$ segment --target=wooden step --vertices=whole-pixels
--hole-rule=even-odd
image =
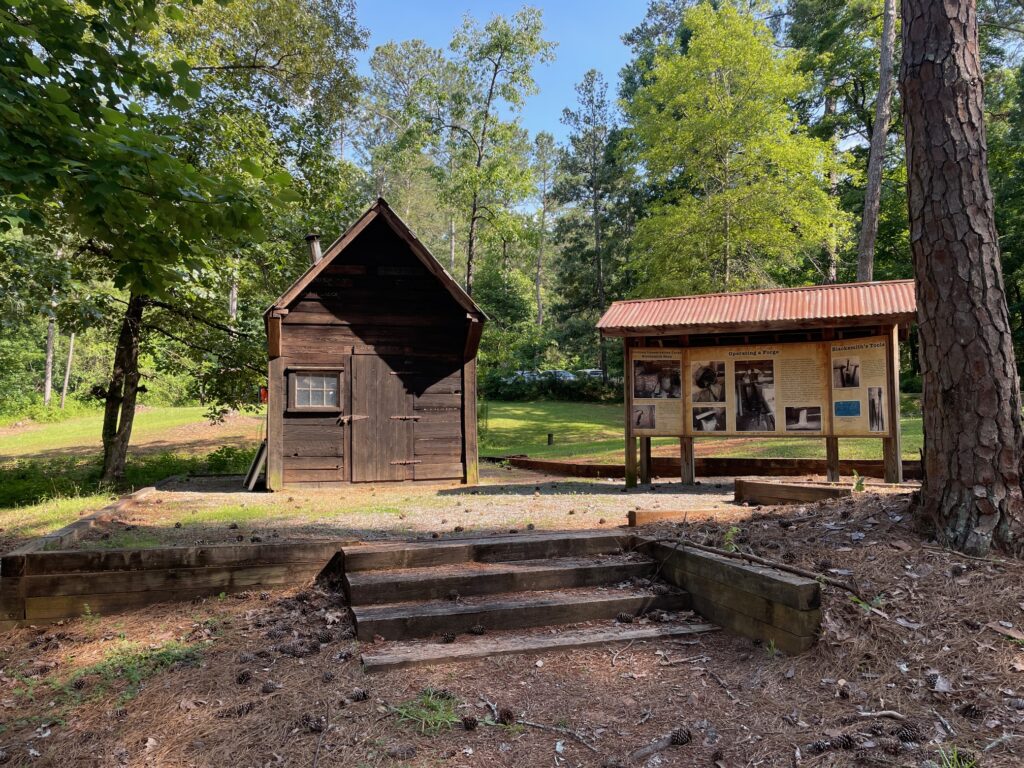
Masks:
[[[427,637],[448,632],[459,634],[467,632],[474,625],[481,625],[488,630],[511,629],[611,619],[622,613],[639,616],[653,609],[672,611],[688,610],[691,606],[690,595],[683,592],[666,595],[655,595],[635,590],[604,589],[583,589],[508,595],[501,598],[472,599],[465,602],[439,601],[351,607],[359,640],[370,640],[376,637],[392,640]]]
[[[474,561],[491,562],[568,557],[615,553],[628,547],[629,536],[617,531],[586,531],[582,532],[529,533],[477,538],[469,538],[415,542],[390,542],[342,547],[345,573],[379,569],[414,568],[456,564]]]
[[[615,643],[657,640],[714,631],[719,628],[711,624],[662,624],[642,626],[623,624],[610,626],[602,626],[561,632],[525,635],[515,634],[460,638],[456,643],[417,642],[398,645],[361,656],[365,672],[379,672],[403,668],[461,661],[505,655],[584,648]]]
[[[345,589],[349,604],[355,606],[421,600],[437,600],[445,598],[453,591],[463,597],[613,584],[633,578],[652,575],[656,565],[649,558],[633,554],[553,559],[506,561],[494,563],[469,562],[435,567],[361,571],[346,574],[344,578]]]

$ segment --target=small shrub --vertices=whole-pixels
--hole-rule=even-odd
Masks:
[[[423,691],[416,697],[393,708],[394,713],[398,716],[399,721],[413,725],[421,734],[435,735],[444,730],[450,730],[454,724],[462,722],[456,711],[456,699],[445,691],[438,691],[428,688]]]

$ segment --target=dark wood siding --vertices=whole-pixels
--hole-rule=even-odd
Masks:
[[[291,306],[281,323],[282,386],[287,384],[287,370],[303,366],[345,369],[343,407],[341,415],[283,413],[283,482],[290,483],[463,478],[465,469],[462,406],[464,353],[468,324],[466,312],[381,218],[371,224],[317,276]]]

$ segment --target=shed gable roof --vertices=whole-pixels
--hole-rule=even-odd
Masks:
[[[382,219],[447,291],[451,296],[471,317],[481,322],[487,319],[485,314],[459,284],[418,239],[400,217],[394,212],[383,198],[378,198],[374,204],[343,234],[326,249],[320,262],[312,266],[268,308],[265,315],[270,316],[277,310],[287,309],[331,263],[341,253],[376,219]]]

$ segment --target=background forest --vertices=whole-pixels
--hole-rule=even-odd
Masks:
[[[490,316],[481,350],[482,390],[490,398],[538,395],[504,383],[513,370],[600,368],[613,378],[621,372],[621,350],[601,345],[593,325],[610,302],[620,298],[910,276],[903,141],[895,76],[900,59],[893,0],[793,0],[783,3],[652,0],[642,23],[621,33],[633,56],[611,84],[596,70],[580,72],[575,98],[558,116],[569,138],[525,131],[519,113],[536,89],[533,72],[558,54],[536,7],[484,20],[467,17],[444,50],[414,39],[391,42],[372,51],[369,77],[358,76],[355,55],[367,45],[352,0],[164,0],[158,4],[131,0],[11,0],[3,5],[0,207],[0,417],[44,419],[106,403],[112,440],[122,400],[171,405],[203,403],[215,414],[256,403],[266,368],[262,310],[308,266],[304,234],[318,231],[329,244],[379,195],[385,198]],[[1024,8],[1012,0],[981,0],[980,13],[985,70],[989,159],[1015,336],[1024,343],[1024,65]],[[563,396],[614,397],[615,387],[591,380]],[[903,388],[915,388],[910,357]]]

